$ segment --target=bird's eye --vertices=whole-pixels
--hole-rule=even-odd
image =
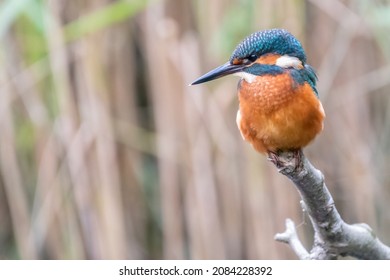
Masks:
[[[249,56],[248,59],[249,61],[253,62],[257,60],[257,56],[254,54],[253,54]]]
[[[257,56],[255,54],[251,54],[253,55],[250,55],[242,60],[242,64],[249,64],[257,60]]]

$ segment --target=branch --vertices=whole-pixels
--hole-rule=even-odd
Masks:
[[[304,247],[299,239],[298,235],[297,234],[294,222],[290,219],[286,219],[286,231],[283,233],[279,233],[275,235],[275,240],[289,244],[292,249],[299,258],[300,259],[310,259],[310,255]]]
[[[276,166],[279,172],[288,177],[295,185],[302,199],[304,208],[307,212],[309,216],[314,229],[314,244],[309,254],[304,248],[297,236],[293,222],[289,220],[286,221],[286,232],[276,235],[275,239],[289,244],[300,259],[336,259],[340,256],[351,256],[360,259],[390,259],[390,248],[382,243],[375,235],[371,228],[365,224],[355,224],[351,225],[344,222],[337,210],[332,197],[324,182],[324,176],[319,170],[315,169],[301,151],[296,152],[288,151],[270,155],[270,159]]]

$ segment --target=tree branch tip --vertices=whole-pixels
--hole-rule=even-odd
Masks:
[[[295,232],[295,224],[292,219],[287,218],[285,222],[286,228],[291,230]]]
[[[281,242],[289,244],[292,238],[297,238],[296,227],[295,229],[295,224],[291,219],[287,218],[285,222],[286,230],[282,233],[277,233],[274,237],[275,240]]]
[[[277,241],[285,243],[289,245],[298,257],[300,259],[310,259],[310,255],[304,247],[300,240],[296,231],[295,223],[290,219],[286,219],[285,223],[286,227],[286,228],[285,232],[276,234],[274,238]]]

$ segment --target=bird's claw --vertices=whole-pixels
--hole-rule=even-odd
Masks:
[[[279,151],[275,152],[271,151],[268,152],[268,157],[267,159],[273,163],[277,168],[279,173],[289,173],[299,171],[302,167],[302,152],[301,148],[296,150],[286,151]]]

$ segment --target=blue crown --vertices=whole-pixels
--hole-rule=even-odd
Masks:
[[[235,59],[242,59],[247,58],[253,55],[257,57],[267,53],[274,53],[276,54],[293,56],[299,58],[304,64],[306,61],[306,56],[301,44],[292,34],[287,31],[283,29],[272,29],[258,32],[252,34],[243,40],[237,47],[234,51],[230,59],[230,63]]]

